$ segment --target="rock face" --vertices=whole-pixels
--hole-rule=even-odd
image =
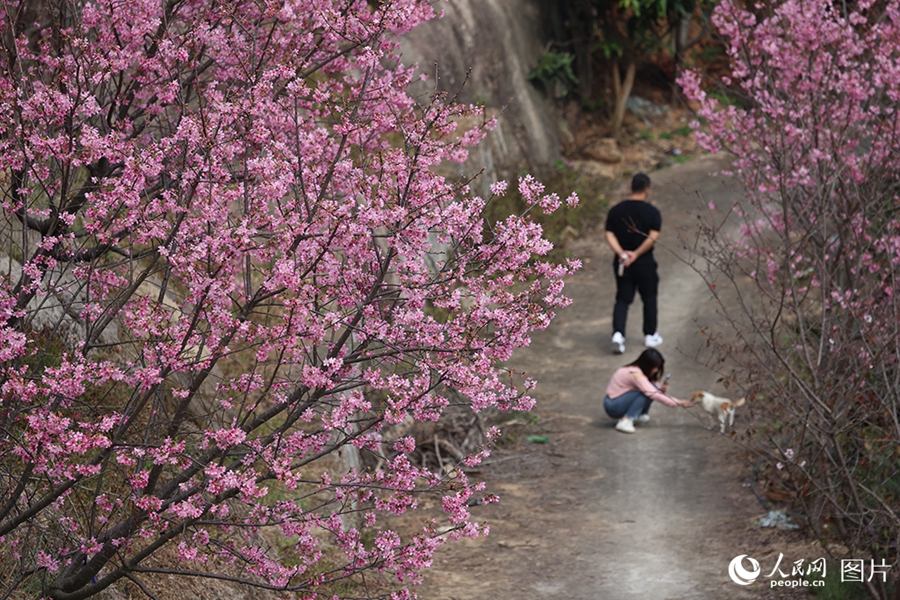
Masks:
[[[38,332],[48,333],[51,337],[59,336],[67,350],[74,350],[78,341],[86,339],[87,327],[81,315],[85,305],[86,295],[84,283],[74,278],[65,266],[59,265],[46,273],[40,290],[29,302],[25,309],[25,328]],[[22,277],[22,264],[17,260],[5,254],[0,254],[0,277],[4,277],[14,286]],[[118,326],[114,321],[99,335],[99,343],[110,344],[118,342]],[[21,234],[21,229],[15,233]]]
[[[416,64],[432,78],[413,91],[425,94],[434,90],[436,76],[438,89],[453,94],[460,91],[459,100],[468,103],[484,103],[491,114],[498,114],[498,127],[473,151],[467,164],[458,172],[472,175],[484,168],[486,172],[473,184],[477,193],[485,194],[487,186],[493,181],[514,177],[524,169],[539,171],[560,160],[560,130],[564,127],[562,117],[527,78],[544,50],[545,39],[539,2],[535,0],[450,0],[448,4],[438,3],[435,8],[445,11],[444,17],[423,24],[408,34],[402,42],[403,61]]]

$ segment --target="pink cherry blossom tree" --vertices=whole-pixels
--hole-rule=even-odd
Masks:
[[[700,264],[730,326],[730,334],[709,334],[716,357],[729,356],[733,371],[723,370],[727,380],[750,392],[756,422],[744,440],[768,462],[761,477],[771,486],[792,492],[810,527],[833,557],[866,559],[865,586],[873,598],[900,598],[900,460],[900,292],[900,143],[900,2],[847,2],[785,0],[774,4],[766,18],[758,18],[731,1],[717,8],[715,20],[732,61],[731,76],[724,81],[738,101],[727,106],[706,95],[700,74],[687,73],[681,81],[689,97],[700,103],[699,114],[708,121],[708,132],[696,136],[707,149],[729,151],[734,157],[734,172],[747,194],[735,207],[712,207],[695,249],[707,261]]]
[[[418,71],[399,62],[396,38],[435,13],[427,0],[134,0],[5,1],[0,22],[0,189],[3,213],[0,240],[0,597],[86,598],[126,580],[152,598],[154,578],[164,575],[209,577],[310,598],[329,593],[329,584],[375,569],[412,583],[444,539],[485,533],[466,508],[479,487],[464,474],[486,451],[440,473],[412,464],[413,438],[389,436],[384,426],[410,420],[436,420],[451,401],[483,409],[529,408],[532,402],[501,364],[565,303],[562,280],[578,263],[552,264],[541,258],[551,247],[531,219],[514,216],[488,229],[480,217],[488,199],[438,174],[443,163],[462,162],[491,124],[476,108],[458,105],[444,93],[415,98],[407,92]],[[445,517],[427,522],[411,537],[389,530],[382,517],[411,511],[429,494],[441,500]],[[561,201],[529,177],[518,188],[538,210],[553,211]],[[378,454],[379,468],[363,469],[360,453]]]

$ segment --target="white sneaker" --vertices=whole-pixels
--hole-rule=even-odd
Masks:
[[[615,427],[616,430],[626,433],[634,433],[635,431],[632,420],[626,417],[624,417],[618,421]]]
[[[625,339],[622,333],[616,331],[613,336],[611,341],[613,354],[624,354],[625,350]]]
[[[651,348],[659,346],[663,343],[663,338],[657,333],[650,335],[645,335],[645,347],[649,347]]]
[[[644,413],[637,417],[635,421],[638,423],[645,423],[650,421],[650,417],[649,414]]]

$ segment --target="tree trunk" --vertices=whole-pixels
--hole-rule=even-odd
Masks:
[[[682,14],[679,19],[677,24],[674,29],[674,43],[675,65],[671,102],[674,104],[681,99],[681,92],[680,87],[677,82],[684,68],[685,58],[686,52],[689,45],[689,35],[692,18],[692,14]]]
[[[594,42],[592,8],[590,0],[575,0],[568,5],[568,16],[572,26],[572,40],[576,58],[576,69],[580,99],[583,105],[588,103],[591,97],[593,82],[593,57],[592,48]]]
[[[623,80],[618,58],[612,62],[613,71],[612,75],[615,99],[615,108],[612,122],[613,136],[616,137],[620,130],[623,121],[626,108],[626,104],[631,92],[634,83],[636,68],[636,64],[633,60],[628,62]]]

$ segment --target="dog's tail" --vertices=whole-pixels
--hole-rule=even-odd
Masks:
[[[741,406],[745,404],[745,397],[743,397],[733,402],[733,407],[737,407]]]

